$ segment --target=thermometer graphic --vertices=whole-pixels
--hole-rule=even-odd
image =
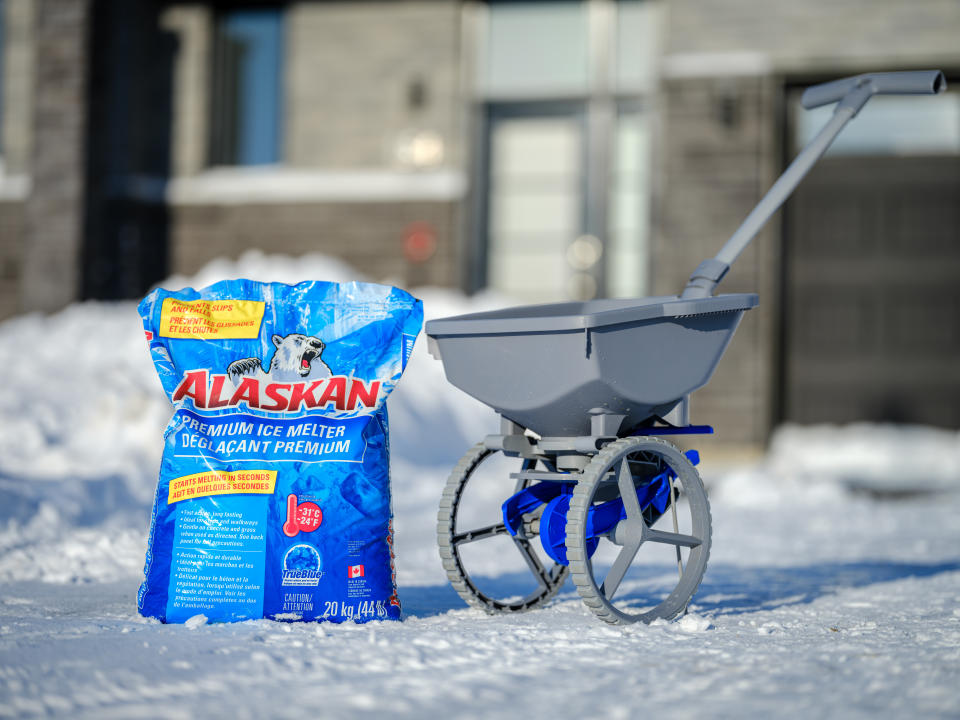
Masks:
[[[300,529],[296,516],[297,510],[297,496],[291,493],[287,497],[286,508],[287,506],[286,520],[282,528],[285,535],[289,537],[294,537],[299,533]]]

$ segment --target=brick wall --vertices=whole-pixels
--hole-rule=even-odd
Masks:
[[[960,3],[950,0],[803,0],[670,0],[668,35],[665,43],[666,53],[712,53],[748,50],[767,55],[777,70],[787,72],[836,72],[837,68],[879,70],[920,67],[960,61],[960,44],[957,40],[957,31],[960,26]]]
[[[460,2],[304,2],[287,5],[283,166],[296,169],[397,171],[407,169],[396,149],[406,135],[426,131],[443,140],[443,157],[425,170],[458,168],[463,162],[459,73]],[[406,284],[455,284],[459,276],[454,250],[459,206],[455,200],[358,201],[334,202],[318,198],[296,201],[273,197],[269,202],[175,203],[170,207],[170,271],[190,274],[215,257],[235,257],[247,249],[294,255],[318,251],[344,260],[372,279],[390,279]],[[210,61],[211,10],[198,5],[177,5],[165,10],[162,27],[178,35],[179,49],[174,65],[172,177],[202,177],[207,167],[207,72]],[[438,251],[427,263],[411,264],[404,259],[402,244],[405,230],[413,222],[427,222],[437,231]]]
[[[21,278],[25,237],[23,196],[29,184],[30,158],[32,151],[32,104],[34,59],[33,48],[35,0],[6,0],[2,7],[4,32],[3,53],[0,64],[3,73],[2,134],[0,138],[0,156],[2,163],[0,178],[0,193],[3,197],[0,201],[0,321],[21,311]]]
[[[173,64],[174,101],[171,122],[171,172],[174,177],[193,175],[203,170],[207,162],[207,144],[211,51],[212,9],[198,4],[170,6],[162,13],[160,23],[162,30],[176,35],[178,48]]]
[[[172,208],[171,229],[171,262],[173,272],[192,273],[211,260],[220,257],[235,257],[249,249],[293,255],[320,253],[344,259],[372,280],[388,280],[408,286],[427,284],[448,285],[456,275],[451,239],[456,215],[456,204],[444,202],[371,203],[333,203],[213,205],[183,205]],[[437,253],[425,263],[412,265],[403,259],[402,245],[405,229],[414,222],[428,222],[437,233]]]
[[[33,112],[33,150],[31,160],[32,187],[26,206],[26,239],[23,256],[21,293],[23,308],[31,310],[55,311],[77,299],[79,293],[83,214],[85,104],[89,0],[37,0],[35,32],[35,78]]]
[[[18,201],[0,203],[0,321],[13,315],[20,311],[20,283],[22,259],[23,215],[23,203]]]
[[[361,2],[301,3],[290,6],[287,22],[288,64],[286,71],[286,163],[302,167],[351,168],[385,167],[397,164],[395,149],[400,135],[406,131],[426,130],[439,134],[445,145],[444,165],[459,163],[458,93],[460,13],[459,2],[440,2]]]
[[[800,4],[791,0],[670,0],[665,28],[658,179],[654,208],[653,253],[654,292],[676,293],[696,263],[716,252],[783,169],[783,89],[788,80],[852,74],[862,71],[940,67],[948,71],[960,69],[960,46],[955,33],[960,24],[960,4],[949,0],[844,0],[809,0]],[[756,443],[766,439],[777,412],[780,279],[781,223],[776,215],[735,265],[719,290],[759,292],[761,306],[747,313],[712,382],[693,396],[694,420],[717,424],[720,441]]]
[[[2,150],[5,175],[23,175],[28,173],[32,148],[32,99],[35,61],[34,54],[35,0],[6,0],[3,6],[4,18],[4,35],[2,69],[4,75],[3,86]]]
[[[769,187],[777,168],[776,85],[768,80],[755,77],[723,80],[690,79],[666,81],[663,94],[658,194],[655,203],[653,243],[653,293],[677,294],[684,286],[689,274],[701,260],[713,256]],[[692,397],[693,420],[717,425],[725,442],[763,442],[771,424],[775,324],[778,296],[775,287],[779,249],[774,222],[758,236],[733,267],[718,292],[756,292],[761,294],[761,305],[745,314],[744,319],[710,383]]]

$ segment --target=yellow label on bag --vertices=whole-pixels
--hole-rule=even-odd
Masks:
[[[161,318],[159,333],[161,337],[189,339],[255,339],[259,336],[260,328],[265,309],[265,302],[259,301],[234,299],[183,301],[172,298],[165,298],[162,303]]]
[[[207,471],[170,480],[167,501],[168,505],[183,500],[216,495],[249,494],[273,494],[277,476],[277,470],[240,470],[236,471]]]

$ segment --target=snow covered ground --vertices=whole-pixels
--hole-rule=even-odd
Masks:
[[[960,434],[910,427],[781,428],[764,459],[732,468],[703,464],[714,520],[713,555],[690,614],[676,622],[624,627],[608,627],[587,612],[570,583],[548,608],[522,615],[491,617],[465,607],[446,582],[435,548],[435,511],[443,481],[461,453],[495,427],[492,414],[444,383],[441,367],[419,346],[400,387],[390,400],[397,558],[405,622],[367,625],[289,624],[260,621],[228,625],[165,626],[138,616],[135,603],[164,425],[171,414],[151,365],[133,304],[84,303],[50,317],[25,316],[0,324],[0,359],[6,378],[0,397],[0,717],[370,717],[742,717],[959,717],[960,704]],[[320,257],[293,260],[249,254],[237,262],[216,262],[193,279],[175,278],[165,285],[205,284],[224,274],[291,281],[307,277],[353,279],[352,270]],[[467,300],[451,291],[420,289],[429,318],[495,305],[496,297]],[[495,587],[510,588],[510,574],[491,579]]]

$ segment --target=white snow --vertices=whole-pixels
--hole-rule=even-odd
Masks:
[[[188,629],[192,630],[207,624],[208,618],[202,614],[198,614],[189,618],[184,622],[184,626]]]
[[[621,627],[607,626],[588,613],[570,583],[548,608],[521,615],[492,617],[465,607],[447,583],[435,548],[436,506],[446,476],[462,452],[497,427],[492,413],[445,383],[441,365],[426,354],[422,337],[400,387],[390,401],[397,564],[406,621],[363,625],[291,624],[261,620],[224,626],[197,616],[181,626],[159,624],[136,614],[136,599],[164,426],[171,412],[151,365],[133,303],[83,303],[52,316],[28,315],[0,324],[0,359],[6,378],[0,397],[0,716],[119,717],[448,717],[452,718],[551,717],[957,717],[960,695],[960,434],[912,426],[781,427],[762,461],[718,471],[704,458],[714,522],[712,555],[705,579],[687,615],[676,621]],[[167,285],[206,284],[220,277],[358,279],[351,269],[319,256],[291,259],[250,253],[239,260],[214,262],[193,278],[175,278]],[[444,289],[420,288],[428,318],[492,307],[503,300],[488,296],[470,299]],[[509,574],[492,580],[510,588]]]

